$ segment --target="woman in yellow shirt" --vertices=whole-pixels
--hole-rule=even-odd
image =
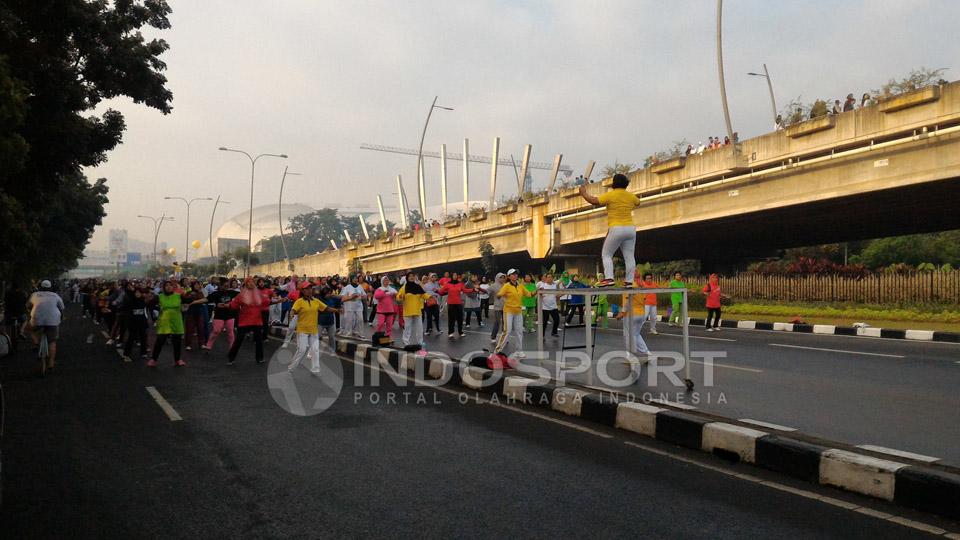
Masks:
[[[402,338],[405,347],[415,346],[422,347],[423,341],[423,311],[425,302],[431,297],[418,282],[415,272],[408,272],[406,276],[406,283],[401,287],[396,296],[397,301],[403,304],[403,314],[404,322]]]
[[[597,283],[597,287],[608,287],[614,285],[614,271],[613,256],[619,248],[624,259],[626,272],[625,281],[625,287],[631,287],[634,281],[636,263],[634,254],[636,238],[636,230],[632,216],[632,211],[640,202],[640,198],[626,190],[630,180],[623,174],[616,174],[613,179],[611,190],[597,197],[587,193],[585,184],[580,186],[580,194],[589,203],[596,206],[607,206],[607,212],[608,232],[602,248],[602,260],[604,272],[604,279]]]
[[[297,318],[296,332],[297,336],[297,350],[287,370],[292,372],[309,352],[311,359],[311,374],[320,375],[319,359],[318,313],[326,311],[336,311],[314,297],[313,286],[306,286],[301,291],[301,297],[294,302],[291,310]]]
[[[522,350],[523,338],[522,298],[535,296],[535,294],[527,289],[523,283],[518,282],[518,271],[511,268],[508,272],[509,281],[504,283],[497,294],[497,298],[504,298],[503,309],[504,325],[498,338],[496,348],[497,353],[502,352],[512,336],[515,340],[513,357],[519,359],[525,358],[526,354]]]

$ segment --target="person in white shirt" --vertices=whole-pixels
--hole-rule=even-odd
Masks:
[[[358,277],[354,275],[350,277],[350,283],[342,288],[340,296],[343,302],[343,314],[341,320],[341,329],[344,336],[354,336],[360,338],[364,338],[363,321],[363,302],[367,299],[367,294],[359,284]]]
[[[62,316],[65,306],[60,296],[52,290],[52,283],[48,280],[42,280],[38,291],[33,293],[29,298],[26,306],[30,312],[29,325],[33,332],[34,345],[39,343],[41,333],[47,336],[49,356],[47,369],[53,369],[55,365],[56,353],[56,342],[59,336],[59,326],[62,320]]]
[[[546,333],[549,321],[553,320],[553,327],[551,335],[555,337],[558,336],[558,331],[560,320],[558,305],[558,296],[553,294],[548,294],[540,297],[541,306],[543,314],[544,333]],[[556,290],[560,288],[558,283],[554,282],[554,278],[552,274],[548,273],[543,276],[542,281],[537,283],[537,288],[547,290]]]
[[[695,154],[700,155],[704,154],[705,148],[704,144],[701,140],[698,144],[698,147]]]

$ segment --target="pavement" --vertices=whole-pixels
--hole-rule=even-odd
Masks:
[[[186,353],[187,368],[174,368],[168,350],[156,370],[121,361],[88,320],[71,319],[65,323],[58,371],[42,380],[33,375],[34,361],[24,353],[0,363],[6,406],[5,434],[2,442],[4,503],[0,517],[0,528],[8,538],[147,538],[242,537],[246,538],[519,536],[537,537],[583,535],[632,538],[642,533],[673,537],[712,538],[771,537],[918,538],[960,530],[960,525],[863,497],[803,483],[670,445],[527,407],[487,403],[471,394],[407,386],[384,378],[376,388],[354,378],[356,365],[341,359],[346,376],[340,399],[321,415],[302,417],[287,413],[275,404],[267,385],[268,366],[254,364],[251,344],[245,344],[235,366],[227,367],[222,342],[213,354]],[[267,347],[268,359],[277,349],[273,341]],[[162,408],[148,387],[167,405]]]

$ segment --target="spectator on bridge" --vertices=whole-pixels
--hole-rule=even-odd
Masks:
[[[724,139],[723,144],[721,145],[726,146],[731,144],[731,142],[729,136],[725,136]]]
[[[704,153],[705,149],[704,142],[700,141],[696,150],[696,154],[698,155],[702,155]]]
[[[834,104],[831,110],[831,114],[835,115],[839,114],[843,111],[843,107],[841,105],[839,99],[835,100]]]
[[[688,144],[688,145],[685,151],[685,156],[690,156],[694,151],[692,144]]]
[[[846,97],[842,110],[845,112],[854,110],[855,105],[856,101],[853,94],[849,93]]]
[[[604,279],[597,284],[600,288],[614,285],[614,273],[613,256],[619,249],[625,262],[626,270],[625,279],[628,284],[632,284],[634,279],[635,265],[634,251],[636,240],[636,227],[633,221],[632,212],[639,204],[640,200],[636,195],[627,191],[629,180],[625,174],[616,174],[613,178],[612,189],[597,197],[587,193],[585,185],[580,187],[580,195],[588,202],[596,206],[606,206],[608,231],[602,249],[602,256]]]
[[[867,106],[871,100],[871,97],[869,93],[864,93],[861,98],[860,107],[861,109]]]
[[[783,121],[782,115],[778,114],[776,117],[775,124],[775,130],[778,131],[785,129],[784,120]]]

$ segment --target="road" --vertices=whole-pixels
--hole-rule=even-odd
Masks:
[[[956,426],[960,425],[960,344],[749,330],[726,329],[710,334],[700,327],[690,327],[692,356],[705,353],[726,355],[715,359],[713,387],[703,387],[703,364],[691,364],[692,377],[697,383],[697,396],[687,395],[662,377],[649,387],[645,371],[640,383],[624,389],[640,395],[648,392],[655,397],[666,395],[671,400],[694,405],[699,409],[738,419],[752,419],[798,429],[803,432],[856,445],[866,444],[913,452],[941,459],[945,463],[960,465],[960,448]],[[446,335],[429,337],[426,345],[432,352],[444,352],[456,357],[490,346],[488,328],[478,329],[475,323],[463,340],[449,340]],[[651,351],[680,352],[679,328],[658,324],[659,335],[643,334]],[[621,330],[612,327],[597,334],[596,358],[610,350],[624,348]],[[546,338],[547,359],[556,361],[560,339]],[[584,328],[570,329],[569,342],[581,345],[584,341]],[[595,378],[575,374],[570,380],[586,384],[604,386]],[[524,347],[528,352],[536,350],[535,334],[526,334]],[[611,376],[626,378],[626,367],[621,374],[611,370]]]
[[[246,345],[236,365],[227,368],[222,348],[213,354],[187,353],[188,368],[174,368],[167,352],[158,370],[120,360],[88,321],[72,320],[65,325],[61,364],[51,378],[35,378],[32,361],[23,355],[3,362],[1,372],[8,407],[3,445],[4,503],[0,526],[8,538],[254,537],[258,538],[515,536],[546,537],[584,535],[622,537],[646,534],[669,537],[718,538],[766,537],[929,538],[920,528],[929,523],[955,532],[960,526],[858,496],[789,480],[759,470],[535,409],[479,403],[443,389],[400,387],[386,379],[380,387],[365,386],[347,376],[340,399],[322,415],[294,417],[274,404],[266,384],[267,367],[253,363],[251,346]],[[911,519],[906,526],[878,517],[877,511]],[[171,408],[165,412],[146,389],[153,386]],[[352,375],[354,366],[343,359],[345,371]],[[170,420],[171,410],[183,420]]]

